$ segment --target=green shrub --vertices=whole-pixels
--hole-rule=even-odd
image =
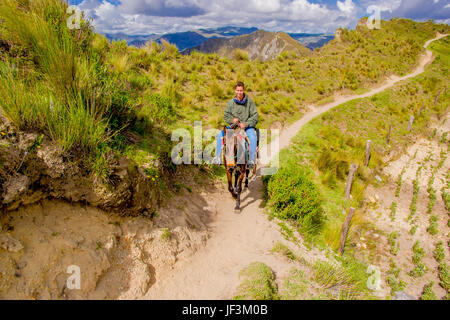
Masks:
[[[399,243],[397,242],[398,236],[398,232],[392,232],[389,236],[388,241],[391,247],[390,251],[392,255],[397,255],[399,250]]]
[[[269,197],[269,202],[272,209],[272,214],[280,219],[292,220],[299,223],[301,231],[313,235],[319,232],[325,219],[325,215],[322,206],[322,199],[318,188],[303,169],[289,165],[281,168],[276,175],[272,176],[268,183],[267,189]]]
[[[398,205],[396,201],[392,202],[391,206],[390,210],[391,208],[390,217],[392,222],[394,222],[396,218],[396,210]]]
[[[450,215],[450,192],[449,194],[446,190],[446,188],[445,185],[442,189],[442,198],[444,202],[446,209]]]
[[[440,263],[441,262],[445,259],[445,251],[444,246],[442,241],[441,241],[439,242],[438,242],[433,253],[434,255],[435,260]]]
[[[407,169],[403,168],[401,173],[398,178],[397,182],[397,186],[395,194],[396,197],[398,198],[400,194],[402,183],[403,174],[407,171],[405,170]]]
[[[439,270],[440,286],[446,290],[448,292],[450,292],[450,273],[447,265],[445,262],[441,262],[439,266]]]
[[[433,288],[434,282],[430,282],[430,283],[424,286],[423,292],[420,299],[423,300],[437,300],[437,297],[433,290]]]
[[[416,241],[416,242],[413,247],[413,256],[412,261],[415,266],[413,270],[409,274],[413,277],[419,277],[423,276],[428,269],[424,264],[423,265],[422,259],[425,254],[425,250],[421,247],[420,246],[420,241]]]
[[[438,217],[434,215],[430,217],[430,225],[428,229],[426,230],[432,235],[434,235],[438,234]]]
[[[402,291],[405,289],[406,285],[406,283],[405,282],[401,280],[397,280],[394,276],[390,275],[388,275],[386,279],[388,285],[391,289],[391,295],[395,294],[395,292]]]

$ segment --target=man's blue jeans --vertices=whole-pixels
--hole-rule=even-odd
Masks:
[[[254,162],[256,161],[255,156],[256,156],[257,140],[256,130],[252,127],[248,127],[250,128],[246,128],[246,133],[249,139],[250,143],[250,157],[253,161]],[[220,157],[221,153],[222,139],[224,136],[224,131],[222,130],[218,135],[217,139],[216,156]]]

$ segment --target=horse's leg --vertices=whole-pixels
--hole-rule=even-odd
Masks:
[[[238,170],[237,169],[235,173],[235,177],[234,188],[235,192],[237,192],[238,181],[240,176],[240,171]]]
[[[237,187],[236,194],[237,192],[236,202],[235,213],[240,213],[240,198],[242,190],[242,183],[246,173],[245,170],[245,165],[242,165],[240,168],[239,173],[239,177],[237,183]]]
[[[227,169],[226,172],[227,172],[228,188],[229,192],[231,193],[234,198],[236,198],[235,189],[233,188],[232,181],[233,173],[231,169]]]
[[[250,170],[248,169],[246,169],[245,184],[245,188],[248,188],[249,186],[249,174]]]

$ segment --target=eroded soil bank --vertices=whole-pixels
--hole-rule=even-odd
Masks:
[[[4,299],[132,299],[142,296],[155,281],[169,271],[176,261],[189,255],[205,244],[208,237],[208,226],[215,213],[215,208],[207,207],[208,197],[206,193],[190,194],[176,196],[168,207],[160,209],[153,219],[146,217],[121,217],[115,214],[108,214],[97,208],[53,200],[44,200],[35,205],[24,206],[1,217],[0,248],[0,297]],[[70,290],[67,286],[67,280],[73,273],[67,273],[68,267],[73,265],[79,267],[81,272],[81,290]],[[208,189],[213,190],[215,185],[211,185]]]

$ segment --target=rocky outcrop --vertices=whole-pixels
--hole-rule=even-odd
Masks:
[[[2,117],[0,127],[0,205],[7,210],[14,210],[23,205],[32,204],[43,199],[49,198],[86,203],[107,210],[130,216],[145,215],[151,215],[156,209],[161,198],[161,192],[156,182],[147,178],[143,170],[127,158],[121,157],[111,153],[106,156],[107,166],[110,172],[106,181],[93,174],[81,156],[77,157],[72,153],[63,152],[56,143],[35,133],[26,133],[17,131],[6,119]]]

